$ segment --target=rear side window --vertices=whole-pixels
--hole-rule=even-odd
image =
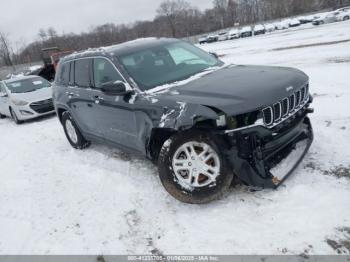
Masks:
[[[67,86],[69,84],[70,68],[70,63],[66,63],[61,65],[60,64],[60,68],[57,81],[60,84]]]
[[[81,59],[75,61],[75,84],[80,87],[90,87],[90,73],[89,75],[90,69],[90,65],[91,59]]]
[[[97,88],[101,88],[103,84],[105,84],[111,82],[120,81],[124,81],[122,77],[117,71],[113,65],[108,60],[101,58],[97,58],[95,59],[94,60],[94,86]]]

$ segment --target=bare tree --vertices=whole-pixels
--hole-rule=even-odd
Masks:
[[[173,37],[177,37],[177,28],[180,21],[184,14],[187,10],[191,9],[191,5],[187,2],[183,0],[165,0],[165,1],[161,3],[157,11],[158,16],[163,17],[161,16],[165,17],[171,30],[171,33]]]
[[[233,0],[229,0],[227,5],[227,9],[229,22],[229,26],[231,26],[235,24],[237,22],[239,22],[238,11],[238,3]]]
[[[46,41],[47,39],[47,34],[45,30],[46,29],[40,28],[42,29],[39,29],[38,35],[42,42]]]
[[[56,31],[53,27],[49,27],[47,30],[47,33],[48,39],[51,43],[51,45],[56,45],[56,40],[58,36],[57,32]]]
[[[0,57],[3,61],[6,66],[13,66],[12,60],[11,57],[11,48],[10,43],[8,38],[4,33],[0,32]]]
[[[214,8],[216,15],[216,16],[219,20],[219,21],[221,28],[224,28],[227,23],[226,24],[228,12],[228,0],[214,0],[213,3]]]

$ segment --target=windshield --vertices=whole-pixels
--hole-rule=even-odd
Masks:
[[[162,85],[186,79],[191,76],[213,67],[224,65],[221,61],[217,59],[213,56],[194,46],[185,42],[178,42],[174,43],[161,45],[120,57],[118,58],[127,71],[140,87],[141,89],[146,90]]]
[[[7,88],[8,88],[11,93],[26,93],[35,91],[39,89],[46,88],[51,86],[50,82],[40,77],[36,77],[38,78],[21,79],[23,80],[13,81],[9,82],[11,83],[6,83]]]

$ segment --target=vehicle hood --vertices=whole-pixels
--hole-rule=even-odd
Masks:
[[[34,102],[48,99],[52,98],[52,87],[47,87],[49,88],[43,88],[32,92],[24,93],[12,93],[10,94],[11,98],[13,98],[28,102]]]
[[[235,115],[254,111],[273,104],[287,97],[305,85],[308,81],[308,76],[296,69],[281,67],[253,66],[229,66],[210,73],[200,78],[183,85],[172,88],[171,92],[163,93],[164,98],[186,103],[197,104],[216,108],[224,112],[229,115]]]

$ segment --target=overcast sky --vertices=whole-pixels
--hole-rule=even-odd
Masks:
[[[8,1],[0,0],[0,30],[8,34],[13,43],[21,41],[29,42],[35,39],[40,28],[46,28],[53,26],[59,34],[73,32],[77,33],[88,30],[90,26],[98,25],[111,22],[116,23],[127,23],[139,20],[144,20],[151,19],[155,16],[157,7],[163,0],[91,0],[36,0],[32,1],[26,0],[16,0]],[[212,6],[212,0],[187,0],[193,5],[198,7],[203,10]]]

